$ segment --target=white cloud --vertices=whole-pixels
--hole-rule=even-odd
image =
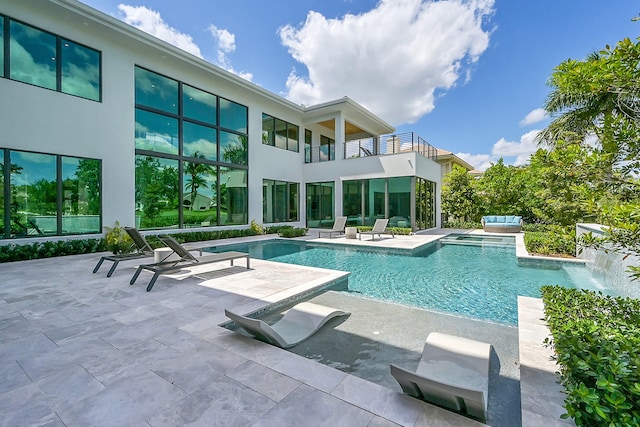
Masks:
[[[252,73],[244,72],[239,72],[234,69],[227,55],[228,54],[234,52],[236,48],[235,41],[235,35],[224,29],[219,29],[214,25],[210,25],[209,30],[217,44],[217,65],[226,70],[238,75],[247,80],[251,81],[253,77]]]
[[[194,55],[200,58],[203,57],[199,48],[190,35],[182,33],[169,25],[164,21],[158,12],[147,8],[143,6],[132,6],[121,4],[117,7],[123,15],[122,20],[126,23]]]
[[[479,170],[485,170],[490,167],[493,160],[492,156],[488,154],[482,154],[460,153],[456,153],[455,155],[465,161]]]
[[[520,126],[525,126],[541,122],[549,117],[548,113],[542,108],[537,108],[528,113],[525,118],[520,121]]]
[[[537,151],[539,147],[535,141],[536,136],[541,131],[536,129],[528,132],[521,136],[519,141],[508,141],[504,138],[499,139],[493,146],[490,154],[457,153],[456,155],[469,163],[479,170],[485,170],[490,167],[492,163],[495,164],[500,158],[504,158],[504,163],[508,165],[521,166],[529,163],[531,154]]]
[[[117,6],[122,15],[122,20],[126,23],[177,47],[200,58],[203,58],[200,48],[190,35],[181,32],[164,21],[159,12],[150,9],[143,6],[133,6],[121,4]],[[209,28],[217,46],[217,59],[214,63],[222,68],[248,80],[252,80],[253,77],[251,73],[236,71],[232,66],[227,54],[235,51],[235,35],[224,29],[219,29],[212,24]]]
[[[434,109],[435,92],[452,88],[460,78],[469,80],[469,66],[476,61],[489,45],[489,32],[482,29],[482,25],[493,13],[494,0],[381,0],[375,8],[359,15],[348,14],[338,19],[328,19],[316,12],[309,12],[305,23],[299,28],[288,25],[278,30],[282,43],[294,58],[308,69],[308,75],[302,75],[293,69],[287,80],[287,97],[295,102],[308,105],[349,96],[394,125],[414,122]]]

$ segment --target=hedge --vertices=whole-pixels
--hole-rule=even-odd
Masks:
[[[560,379],[566,390],[565,408],[567,412],[562,418],[572,417],[578,426],[640,426],[640,300],[635,299],[609,296],[585,290],[569,289],[557,286],[545,286],[541,288],[546,320],[552,333],[552,339],[547,339],[546,343],[554,348],[560,368]]]

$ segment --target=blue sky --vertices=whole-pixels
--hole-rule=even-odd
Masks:
[[[80,0],[88,5],[163,39],[295,102],[307,105],[348,96],[368,108],[402,132],[414,131],[436,147],[452,151],[479,169],[485,169],[502,156],[507,164],[523,164],[537,147],[532,143],[536,133],[550,123],[540,110],[549,91],[546,83],[555,66],[568,58],[582,60],[590,53],[627,37],[634,39],[640,35],[640,22],[630,22],[640,11],[639,4],[629,0],[535,0],[442,0],[437,2],[414,0],[291,0],[278,2],[187,0]]]

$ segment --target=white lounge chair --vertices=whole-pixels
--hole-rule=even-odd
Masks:
[[[391,364],[391,373],[398,382],[406,394],[421,399],[484,421],[487,415],[489,371],[491,350],[491,344],[435,332],[431,332],[427,338],[419,365],[415,373]]]
[[[377,219],[374,224],[372,230],[368,231],[359,231],[359,239],[361,240],[362,235],[371,235],[372,239],[370,240],[375,240],[375,235],[378,235],[381,239],[381,234],[391,234],[392,237],[395,237],[393,231],[387,232],[385,231],[388,225],[389,219]]]
[[[335,317],[340,316],[347,316],[351,314],[340,310],[308,302],[304,302],[298,304],[290,309],[285,313],[284,317],[271,326],[261,320],[248,317],[236,314],[226,309],[225,314],[237,324],[257,338],[270,344],[284,348],[288,348],[296,345],[308,338],[320,329],[326,322]]]
[[[337,233],[338,235],[343,234],[344,234],[347,220],[347,216],[338,216],[335,221],[332,229],[330,230],[320,230],[318,234],[319,239],[321,237],[322,233],[328,233],[330,238],[332,237],[333,233]]]

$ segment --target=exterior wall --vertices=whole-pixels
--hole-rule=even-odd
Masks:
[[[305,117],[305,109],[271,93],[136,30],[83,4],[73,1],[54,2],[38,0],[9,0],[0,5],[0,13],[99,51],[102,56],[102,102],[96,102],[0,77],[0,130],[0,147],[62,155],[102,159],[102,224],[109,227],[117,220],[123,225],[135,225],[135,87],[134,70],[139,66],[244,105],[248,107],[249,158],[248,187],[249,196],[248,219],[262,223],[262,179],[269,179],[300,183],[299,221],[293,226],[304,226],[306,217],[305,182],[335,181],[336,210],[341,210],[342,180],[402,176],[419,176],[437,183],[437,212],[440,204],[440,165],[415,153],[409,153],[343,160],[344,120],[350,120],[339,110],[331,115],[336,118],[335,131],[317,125],[320,119]],[[262,112],[299,126],[299,152],[294,152],[262,144]],[[335,161],[305,164],[304,139],[305,125],[313,131],[313,146],[319,145],[320,134],[335,139]]]

